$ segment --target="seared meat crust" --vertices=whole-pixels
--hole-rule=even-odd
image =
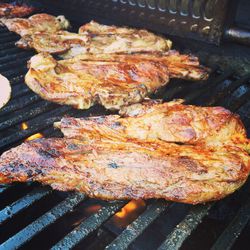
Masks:
[[[18,17],[23,17],[29,15],[33,12],[34,12],[35,8],[25,5],[20,5],[5,3],[0,3],[0,15],[1,19],[3,17],[9,18]]]
[[[36,32],[23,37],[16,45],[21,48],[33,48],[38,52],[46,52],[56,54],[60,54],[60,57],[65,58],[71,58],[77,55],[85,54],[116,53],[131,53],[154,52],[165,52],[169,50],[172,44],[171,41],[167,40],[160,36],[154,34],[145,30],[130,29],[128,28],[118,28],[111,33],[105,32],[93,33],[92,26],[92,22],[88,24],[87,23],[85,31],[79,34],[59,31],[52,34],[51,32]],[[109,27],[113,29],[112,26],[105,26],[98,24],[100,27]],[[120,29],[124,32],[118,32]],[[88,31],[87,26],[90,30]]]
[[[65,29],[69,28],[69,24],[68,20],[66,20],[64,16],[60,16],[56,17],[53,16],[48,14],[43,13],[41,14],[36,14],[28,18],[10,18],[12,19],[5,18],[1,18],[0,21],[2,24],[6,26],[9,30],[18,34],[22,37],[27,36],[28,38],[33,34],[37,32],[55,33],[56,32]]]
[[[170,52],[162,56],[162,60],[157,59],[158,55],[153,54],[148,57],[135,54],[130,56],[122,55],[107,56],[103,54],[103,60],[101,55],[91,58],[91,56],[84,56],[66,60],[57,61],[48,54],[39,54],[32,57],[29,64],[29,70],[25,78],[25,82],[30,88],[44,99],[62,104],[66,104],[71,105],[79,109],[87,109],[96,103],[103,105],[106,109],[120,109],[122,106],[140,102],[147,96],[168,83],[169,77],[173,75],[177,77],[194,80],[207,78],[207,69],[203,68],[192,56],[180,55],[176,52]],[[177,68],[173,65],[176,61]],[[179,74],[175,73],[179,70]]]
[[[122,27],[103,25],[93,21],[84,25],[79,28],[79,34],[86,34],[91,37],[88,51],[93,54],[110,53],[127,53],[150,52],[165,52],[171,49],[172,42],[160,36],[143,29],[135,29],[126,27]]]
[[[1,19],[2,23],[11,31],[16,32],[23,37],[16,44],[18,47],[26,49],[33,48],[38,52],[46,52],[54,54],[59,54],[63,58],[71,58],[77,55],[89,53],[91,54],[102,53],[114,53],[159,52],[165,52],[169,50],[172,44],[170,40],[165,39],[148,31],[139,29],[121,28],[110,26],[101,25],[95,22],[91,22],[85,25],[84,32],[81,32],[82,28],[79,34],[61,31],[68,28],[69,24],[67,20],[61,16],[56,18],[46,14],[38,14],[26,19],[21,18],[9,19]],[[96,26],[103,30],[103,32],[97,31]]]
[[[55,189],[66,191],[73,190],[80,191],[91,197],[111,200],[116,199],[162,198],[175,201],[195,204],[219,199],[231,193],[240,187],[245,181],[249,172],[250,163],[248,154],[236,147],[224,146],[220,150],[168,143],[157,141],[151,142],[134,140],[125,142],[105,141],[85,142],[72,139],[57,139],[41,139],[25,143],[4,153],[0,159],[0,183],[35,181],[50,185]]]
[[[39,52],[44,52],[52,54],[59,54],[63,56],[66,52],[73,57],[76,49],[78,54],[81,49],[81,53],[87,53],[87,42],[89,41],[89,37],[85,35],[82,35],[65,31],[59,31],[55,33],[43,32],[37,32],[27,36],[25,36],[19,40],[16,44],[17,47],[24,49],[28,49],[32,48]]]
[[[207,146],[217,148],[226,145],[234,145],[250,152],[250,141],[247,137],[245,128],[238,116],[234,114],[222,107],[199,107],[191,105],[183,105],[180,101],[176,101],[161,103],[154,100],[149,100],[139,104],[135,104],[121,109],[119,113],[123,116],[113,115],[94,117],[80,118],[66,117],[62,118],[61,122],[57,122],[55,126],[61,129],[65,137],[70,138],[75,138],[83,140],[88,140],[99,139],[97,140],[108,139],[122,141],[126,141],[131,139],[150,140],[160,140],[168,142],[197,145],[201,147]]]
[[[137,199],[162,198],[169,200],[194,204],[220,199],[233,192],[244,184],[249,174],[250,168],[250,158],[245,148],[249,141],[246,137],[245,129],[237,116],[220,107],[197,107],[190,105],[183,105],[180,100],[162,104],[158,101],[149,100],[141,104],[136,104],[123,108],[120,112],[123,117],[116,115],[81,119],[77,118],[64,118],[55,126],[61,129],[64,134],[64,138],[41,139],[25,143],[4,153],[0,158],[0,183],[5,183],[35,181],[51,186],[55,189],[66,191],[74,190],[82,192],[91,197],[110,200],[119,199]]]
[[[86,24],[82,25],[79,29],[79,34],[86,34],[99,35],[110,34],[108,35],[115,34],[131,34],[138,30],[139,29],[135,29],[127,27],[120,27],[113,25],[107,25],[99,24],[99,23],[92,20],[92,21]],[[143,30],[141,31],[145,31],[147,30]]]
[[[156,63],[160,63],[164,65],[168,68],[170,78],[178,78],[188,80],[206,80],[209,75],[210,69],[205,67],[201,65],[198,58],[194,55],[182,54],[175,50],[169,50],[168,52],[162,53],[145,53],[139,54],[141,53],[131,54],[95,54],[91,55],[91,54],[80,55],[73,59],[64,62],[71,62],[75,60],[86,61],[94,61],[99,62],[97,61],[112,62],[129,62],[144,61],[148,61]]]

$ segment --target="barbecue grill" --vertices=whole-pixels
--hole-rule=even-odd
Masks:
[[[227,198],[217,202],[194,206],[159,200],[137,201],[123,201],[107,202],[88,198],[84,194],[59,192],[33,183],[0,186],[0,249],[105,249],[231,249],[245,249],[245,244],[249,243],[250,223],[250,198],[248,181],[242,188]],[[223,39],[234,36],[228,35],[230,30],[227,19],[233,5],[228,5],[228,1],[144,1],[140,0],[70,1],[28,1],[50,14],[64,14],[72,21],[73,29],[77,29],[83,22],[93,19],[108,24],[124,24],[147,28],[164,34],[169,33],[170,27],[178,27],[182,24],[182,31],[173,28],[171,34],[176,48],[183,52],[189,50],[198,55],[204,64],[212,68],[211,76],[207,81],[193,83],[181,80],[174,80],[152,97],[169,101],[175,98],[184,98],[187,103],[205,106],[221,105],[239,114],[247,129],[249,138],[250,130],[250,72],[250,67],[246,57],[250,58],[249,48],[234,44],[223,44]],[[76,110],[68,106],[62,106],[42,100],[24,84],[24,76],[27,71],[26,62],[35,52],[22,50],[14,46],[19,37],[1,26],[0,31],[0,73],[10,80],[12,87],[12,96],[10,101],[0,112],[0,154],[10,148],[26,140],[42,137],[61,137],[61,133],[53,127],[53,123],[66,115],[81,117],[111,113],[100,106],[96,106],[86,111]],[[208,5],[216,8],[216,2],[221,9],[216,9],[214,18],[202,14]],[[200,17],[196,16],[191,17],[189,12],[192,8],[192,4],[199,9]],[[240,29],[246,35],[243,40],[241,35],[233,39],[247,44],[247,30]],[[198,29],[189,31],[196,20]],[[171,18],[176,20],[174,26],[168,26]],[[201,30],[209,24],[209,33]],[[221,46],[217,47],[206,43],[221,43]],[[183,37],[196,39],[183,41]],[[247,7],[246,1],[239,1]],[[244,57],[235,57],[236,53]]]

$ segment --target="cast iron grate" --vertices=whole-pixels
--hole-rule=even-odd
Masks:
[[[79,193],[62,193],[54,191],[47,187],[42,187],[36,184],[18,184],[10,186],[0,186],[0,249],[46,249],[50,248],[55,249],[97,249],[106,247],[106,249],[180,249],[190,249],[190,236],[194,244],[193,238],[197,236],[197,231],[208,223],[211,217],[218,213],[226,207],[232,208],[233,202],[233,210],[220,225],[222,225],[220,232],[203,249],[213,247],[213,249],[228,249],[232,247],[245,227],[248,228],[249,216],[250,197],[247,190],[248,184],[233,195],[224,200],[206,205],[191,206],[156,200],[147,201],[145,207],[134,219],[121,229],[117,230],[116,226],[112,225],[112,219],[117,212],[128,203],[128,201],[114,202],[106,202],[90,199]],[[53,128],[53,123],[65,115],[86,116],[107,113],[102,107],[95,107],[87,111],[75,110],[67,106],[61,106],[42,100],[26,87],[23,80],[26,70],[26,62],[33,53],[15,48],[14,44],[18,37],[1,27],[0,32],[0,72],[9,78],[13,89],[11,102],[0,111],[0,153],[20,143],[26,138],[36,133],[41,133],[46,137],[60,136],[60,132]],[[202,105],[222,105],[238,113],[248,129],[248,134],[250,130],[250,74],[240,78],[231,70],[222,72],[218,69],[214,68],[210,78],[207,82],[191,83],[177,80],[172,82],[155,96],[168,100],[175,98],[185,98],[187,103]],[[81,208],[93,203],[99,208],[87,215],[82,213]],[[28,125],[27,129],[21,131],[21,125],[24,121]],[[157,235],[152,235],[155,230]],[[202,240],[198,239],[200,245]],[[220,222],[217,218],[216,223]]]

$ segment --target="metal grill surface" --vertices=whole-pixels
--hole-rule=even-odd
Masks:
[[[249,231],[250,205],[249,184],[247,184],[233,195],[221,201],[205,205],[192,206],[156,200],[147,200],[145,209],[131,222],[120,230],[114,230],[110,222],[115,214],[129,202],[107,202],[90,199],[79,193],[61,193],[39,185],[27,183],[0,187],[0,249],[73,249],[99,249],[95,244],[100,243],[99,247],[109,249],[178,249],[182,247],[186,249],[192,249],[192,246],[217,249],[229,249],[234,245],[240,244],[241,238]],[[0,112],[0,153],[19,144],[26,138],[36,133],[41,133],[46,137],[52,137],[61,136],[60,132],[53,128],[53,123],[65,115],[80,116],[79,117],[109,113],[100,107],[94,107],[86,111],[75,110],[67,106],[60,106],[43,100],[31,91],[24,83],[24,76],[27,71],[26,64],[33,52],[20,50],[13,45],[19,36],[9,32],[4,28],[0,28],[0,72],[10,80],[13,89],[11,100]],[[209,80],[205,82],[191,83],[174,79],[168,86],[161,90],[153,97],[160,97],[167,101],[176,98],[184,98],[187,103],[202,105],[221,105],[239,114],[250,133],[250,75],[239,77],[231,70],[222,71],[214,66],[213,71]],[[216,222],[220,227],[218,234],[211,240],[207,240],[205,233],[199,243],[194,243],[203,235],[197,236],[207,228],[213,229],[213,221],[216,216]],[[82,214],[82,208],[94,203],[98,205],[98,209],[87,216]],[[217,214],[229,209],[233,210],[225,218],[220,215],[221,221],[219,225]],[[22,130],[20,125],[24,122],[28,125],[28,129]],[[200,242],[205,242],[203,247]],[[237,240],[237,236],[243,233]]]

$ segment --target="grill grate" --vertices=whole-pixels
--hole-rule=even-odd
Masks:
[[[4,223],[5,222],[10,219],[17,214],[33,204],[35,202],[39,200],[51,192],[51,190],[44,188],[43,189],[39,188],[34,190],[33,190],[28,194],[10,205],[2,210],[0,212],[0,224]]]
[[[158,220],[169,214],[173,205],[180,208],[185,207],[179,221],[174,224],[170,233],[165,233],[155,244],[155,248],[164,249],[178,249],[190,239],[188,238],[217,205],[226,206],[224,201],[245,197],[237,206],[237,210],[225,226],[225,230],[214,242],[213,249],[230,249],[237,240],[235,236],[240,234],[248,223],[250,216],[249,210],[250,202],[248,193],[241,189],[233,195],[224,200],[209,205],[189,206],[162,201],[148,201],[145,211],[141,212],[135,220],[117,233],[109,229],[107,222],[128,202],[109,202],[97,201],[101,208],[87,216],[78,215],[77,220],[60,233],[60,227],[57,227],[58,234],[53,242],[48,243],[52,249],[69,249],[79,246],[84,243],[85,248],[92,249],[89,240],[93,234],[98,238],[106,237],[107,233],[111,235],[105,243],[106,249],[136,249],[140,248],[138,240],[143,238],[147,229],[155,225]],[[102,107],[94,107],[87,111],[75,110],[67,106],[61,106],[44,101],[27,88],[23,82],[24,75],[27,70],[26,61],[34,52],[24,51],[14,47],[17,36],[9,32],[4,28],[0,28],[0,72],[9,78],[13,89],[12,98],[8,105],[0,111],[0,153],[20,143],[27,137],[39,132],[48,137],[61,135],[52,126],[54,122],[59,120],[63,115],[86,116],[107,113]],[[82,194],[70,193],[62,193],[50,190],[50,188],[26,184],[28,185],[6,186],[0,187],[1,209],[0,213],[0,249],[31,248],[32,242],[40,242],[42,250],[43,243],[39,236],[51,227],[56,226],[58,221],[70,221],[71,215],[78,212],[80,207],[93,202]],[[250,131],[250,100],[250,74],[240,78],[231,70],[222,72],[215,68],[209,81],[197,83],[187,83],[179,80],[173,81],[153,97],[162,97],[166,101],[175,98],[185,97],[187,103],[202,105],[222,105],[238,113]],[[19,217],[25,217],[17,227],[13,228],[13,224]],[[28,124],[27,130],[21,130],[20,126],[23,121]],[[44,209],[36,214],[37,204],[42,207],[46,206],[48,210]],[[28,224],[24,222],[29,214],[33,219]],[[56,201],[52,201],[51,195],[58,197]],[[2,236],[1,232],[6,232]]]
[[[201,223],[202,219],[207,215],[212,205],[213,204],[208,204],[210,205],[202,206],[201,205],[193,207],[190,211],[186,216],[182,222],[178,224],[171,234],[168,235],[166,239],[161,245],[158,249],[160,250],[171,249],[179,249],[182,245],[186,238],[195,230],[199,223]]]
[[[113,250],[125,249],[141,234],[142,234],[145,229],[159,216],[162,212],[166,210],[169,204],[165,202],[166,203],[160,202],[155,202],[154,204],[150,205],[146,211],[142,214],[132,223],[108,246],[107,245],[106,249]]]
[[[85,196],[81,194],[71,194],[63,201],[46,213],[30,224],[22,230],[12,237],[6,241],[1,245],[0,246],[3,249],[15,249],[21,246],[28,241],[37,234],[43,230],[48,226],[64,215],[69,212],[78,204],[85,199]]]
[[[72,248],[82,240],[86,238],[90,233],[98,228],[103,223],[122,208],[125,204],[125,202],[121,202],[123,203],[119,203],[113,204],[111,203],[101,208],[97,213],[93,215],[88,218],[83,222],[74,230],[68,234],[65,238],[52,248],[53,250],[64,249],[70,249]]]

